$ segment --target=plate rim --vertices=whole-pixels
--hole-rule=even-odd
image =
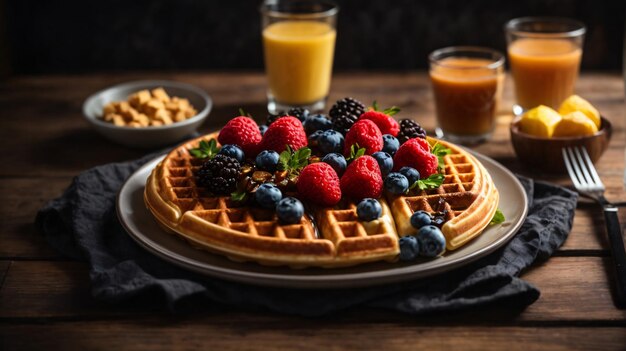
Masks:
[[[397,282],[421,279],[459,268],[477,260],[495,251],[515,236],[526,219],[528,212],[528,197],[521,183],[513,173],[498,162],[487,156],[466,148],[475,157],[482,163],[486,161],[501,171],[513,181],[518,192],[522,195],[523,203],[521,216],[515,223],[511,223],[507,232],[484,247],[480,248],[465,255],[453,259],[444,265],[433,267],[425,271],[416,271],[414,265],[395,268],[388,270],[378,270],[348,273],[309,275],[284,275],[276,273],[258,272],[217,266],[190,258],[164,247],[157,242],[140,233],[136,233],[126,222],[122,209],[122,195],[127,189],[131,180],[139,173],[144,172],[146,168],[159,162],[167,155],[165,154],[155,157],[141,166],[126,179],[116,196],[116,214],[123,228],[134,241],[149,252],[175,265],[204,275],[236,282],[260,286],[283,287],[307,289],[322,289],[349,288],[382,285]],[[205,251],[206,255],[216,255]],[[174,235],[169,233],[163,233],[167,235]]]

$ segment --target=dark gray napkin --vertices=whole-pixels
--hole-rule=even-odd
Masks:
[[[460,269],[434,277],[403,283],[367,288],[327,290],[298,290],[250,286],[207,277],[181,269],[152,255],[137,245],[122,228],[115,213],[115,198],[124,181],[139,167],[155,156],[151,155],[135,161],[103,165],[86,171],[76,177],[62,196],[50,202],[37,213],[36,225],[50,244],[64,255],[89,262],[93,295],[98,299],[110,302],[137,300],[149,301],[156,308],[164,306],[177,312],[190,300],[214,306],[235,306],[239,308],[264,308],[288,314],[321,315],[360,304],[391,309],[409,313],[419,313],[453,310],[499,302],[523,306],[533,303],[539,296],[539,290],[517,276],[536,260],[545,260],[564,242],[571,228],[578,195],[564,188],[520,177],[530,200],[528,217],[519,232],[507,245],[486,257]]]

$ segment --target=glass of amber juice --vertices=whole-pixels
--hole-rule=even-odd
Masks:
[[[332,2],[318,1],[268,1],[261,6],[262,20],[262,31],[265,65],[269,85],[268,94],[268,109],[271,114],[297,107],[306,108],[313,111],[323,109],[328,95],[331,80],[336,33],[336,21],[338,6]]]
[[[557,109],[563,100],[574,93],[574,86],[577,79],[582,55],[582,46],[586,29],[583,23],[573,20],[561,18],[537,17],[525,17],[511,20],[505,26],[508,48],[508,55],[516,93],[517,103],[514,107],[515,114],[520,114],[524,111],[540,105],[544,105]]]
[[[504,80],[504,55],[497,51],[485,48],[475,47],[449,47],[434,51],[429,57],[430,65],[430,75],[434,96],[437,119],[437,136],[455,142],[463,144],[473,144],[487,140],[491,135],[495,126],[495,116],[501,98]]]

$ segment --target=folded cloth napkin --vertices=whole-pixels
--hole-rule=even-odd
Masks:
[[[307,290],[250,286],[201,275],[179,268],[149,253],[136,244],[123,229],[116,215],[115,206],[116,195],[126,179],[138,168],[156,155],[150,155],[138,160],[104,165],[86,171],[77,176],[62,196],[51,201],[38,212],[35,223],[49,243],[64,255],[80,260],[86,260],[89,264],[93,295],[98,299],[113,303],[131,300],[151,301],[152,308],[168,307],[171,311],[180,311],[192,301],[218,307],[231,305],[240,308],[263,308],[283,313],[315,316],[359,305],[386,308],[413,314],[454,310],[499,302],[524,306],[533,303],[540,295],[537,288],[517,276],[536,260],[545,260],[564,242],[571,228],[578,194],[561,187],[520,177],[530,201],[528,217],[515,237],[504,246],[488,256],[457,270],[433,277],[397,284],[355,289]]]

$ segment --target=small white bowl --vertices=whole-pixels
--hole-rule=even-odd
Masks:
[[[207,117],[212,107],[212,99],[201,89],[188,84],[169,81],[147,80],[124,83],[100,91],[87,98],[83,105],[83,113],[86,119],[100,134],[117,143],[132,147],[151,148],[175,143],[181,141],[196,131]],[[180,122],[162,126],[138,127],[117,126],[101,119],[104,106],[112,101],[125,101],[131,94],[144,89],[152,90],[161,86],[169,95],[188,99],[192,106],[198,111],[197,115]]]

